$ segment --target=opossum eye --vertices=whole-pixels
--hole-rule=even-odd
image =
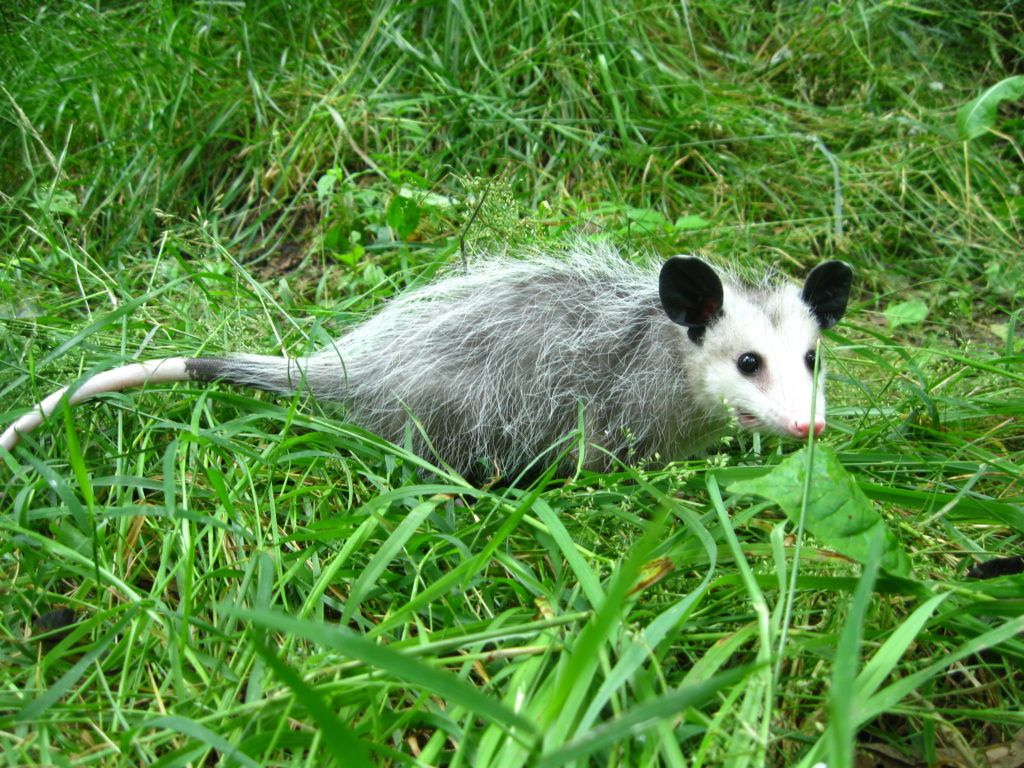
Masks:
[[[749,352],[740,355],[737,360],[737,369],[743,374],[747,376],[753,376],[761,369],[762,361],[760,356],[755,353]]]
[[[816,356],[815,351],[811,350],[806,353],[805,358],[805,363],[809,371],[813,373],[815,366],[816,360]]]

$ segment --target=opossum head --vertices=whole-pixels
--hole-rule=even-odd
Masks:
[[[706,263],[694,257],[673,257],[662,266],[659,288],[662,305],[670,319],[681,327],[682,355],[695,402],[710,411],[727,404],[740,426],[805,439],[812,430],[816,436],[825,429],[824,365],[817,359],[819,332],[836,324],[845,312],[852,278],[851,267],[840,261],[828,261],[815,268],[808,276],[802,290],[789,284],[751,288],[723,279]],[[816,386],[814,376],[816,369],[820,378]]]

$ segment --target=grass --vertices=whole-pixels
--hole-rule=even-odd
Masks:
[[[907,764],[984,764],[1023,731],[1021,575],[970,579],[971,565],[1022,553],[1022,434],[1020,105],[1004,102],[989,135],[964,143],[956,134],[956,111],[985,87],[1021,70],[1019,4],[870,3],[394,3],[268,3],[6,3],[0,45],[0,400],[4,424],[51,390],[126,359],[245,350],[303,353],[396,292],[425,281],[466,244],[553,241],[575,230],[612,236],[626,251],[693,252],[800,276],[821,258],[844,258],[858,270],[852,311],[830,336],[830,429],[824,441],[911,558],[912,579],[887,573],[875,548],[852,563],[768,502],[729,489],[778,465],[793,447],[745,434],[704,459],[540,482],[526,489],[474,488],[455,475],[418,473],[422,461],[306,403],[219,388],[163,387],[103,398],[55,418],[0,461],[1,589],[0,762],[12,765],[492,765],[841,766],[894,749]]]

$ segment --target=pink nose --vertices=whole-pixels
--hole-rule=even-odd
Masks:
[[[810,426],[809,422],[803,421],[795,421],[790,424],[789,429],[790,434],[794,437],[802,440],[807,438],[810,432]],[[814,433],[815,437],[819,436],[825,429],[825,423],[823,420],[814,422]]]

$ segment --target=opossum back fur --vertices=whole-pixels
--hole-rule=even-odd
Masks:
[[[662,462],[689,455],[724,432],[730,420],[723,391],[708,391],[693,375],[703,351],[686,339],[685,329],[668,320],[658,295],[657,266],[628,264],[611,246],[584,243],[557,257],[540,251],[473,261],[465,274],[453,276],[388,302],[384,309],[311,358],[299,359],[268,382],[268,359],[257,355],[231,359],[209,376],[248,386],[292,392],[300,382],[318,398],[346,404],[348,418],[396,443],[410,434],[417,454],[439,458],[466,476],[518,472],[544,451],[557,445],[582,424],[587,448],[582,463],[589,468],[606,471],[617,459]],[[726,305],[737,319],[754,322],[757,312],[788,311],[810,316],[795,286],[759,286],[751,295],[728,283]],[[578,460],[571,450],[565,468]]]

